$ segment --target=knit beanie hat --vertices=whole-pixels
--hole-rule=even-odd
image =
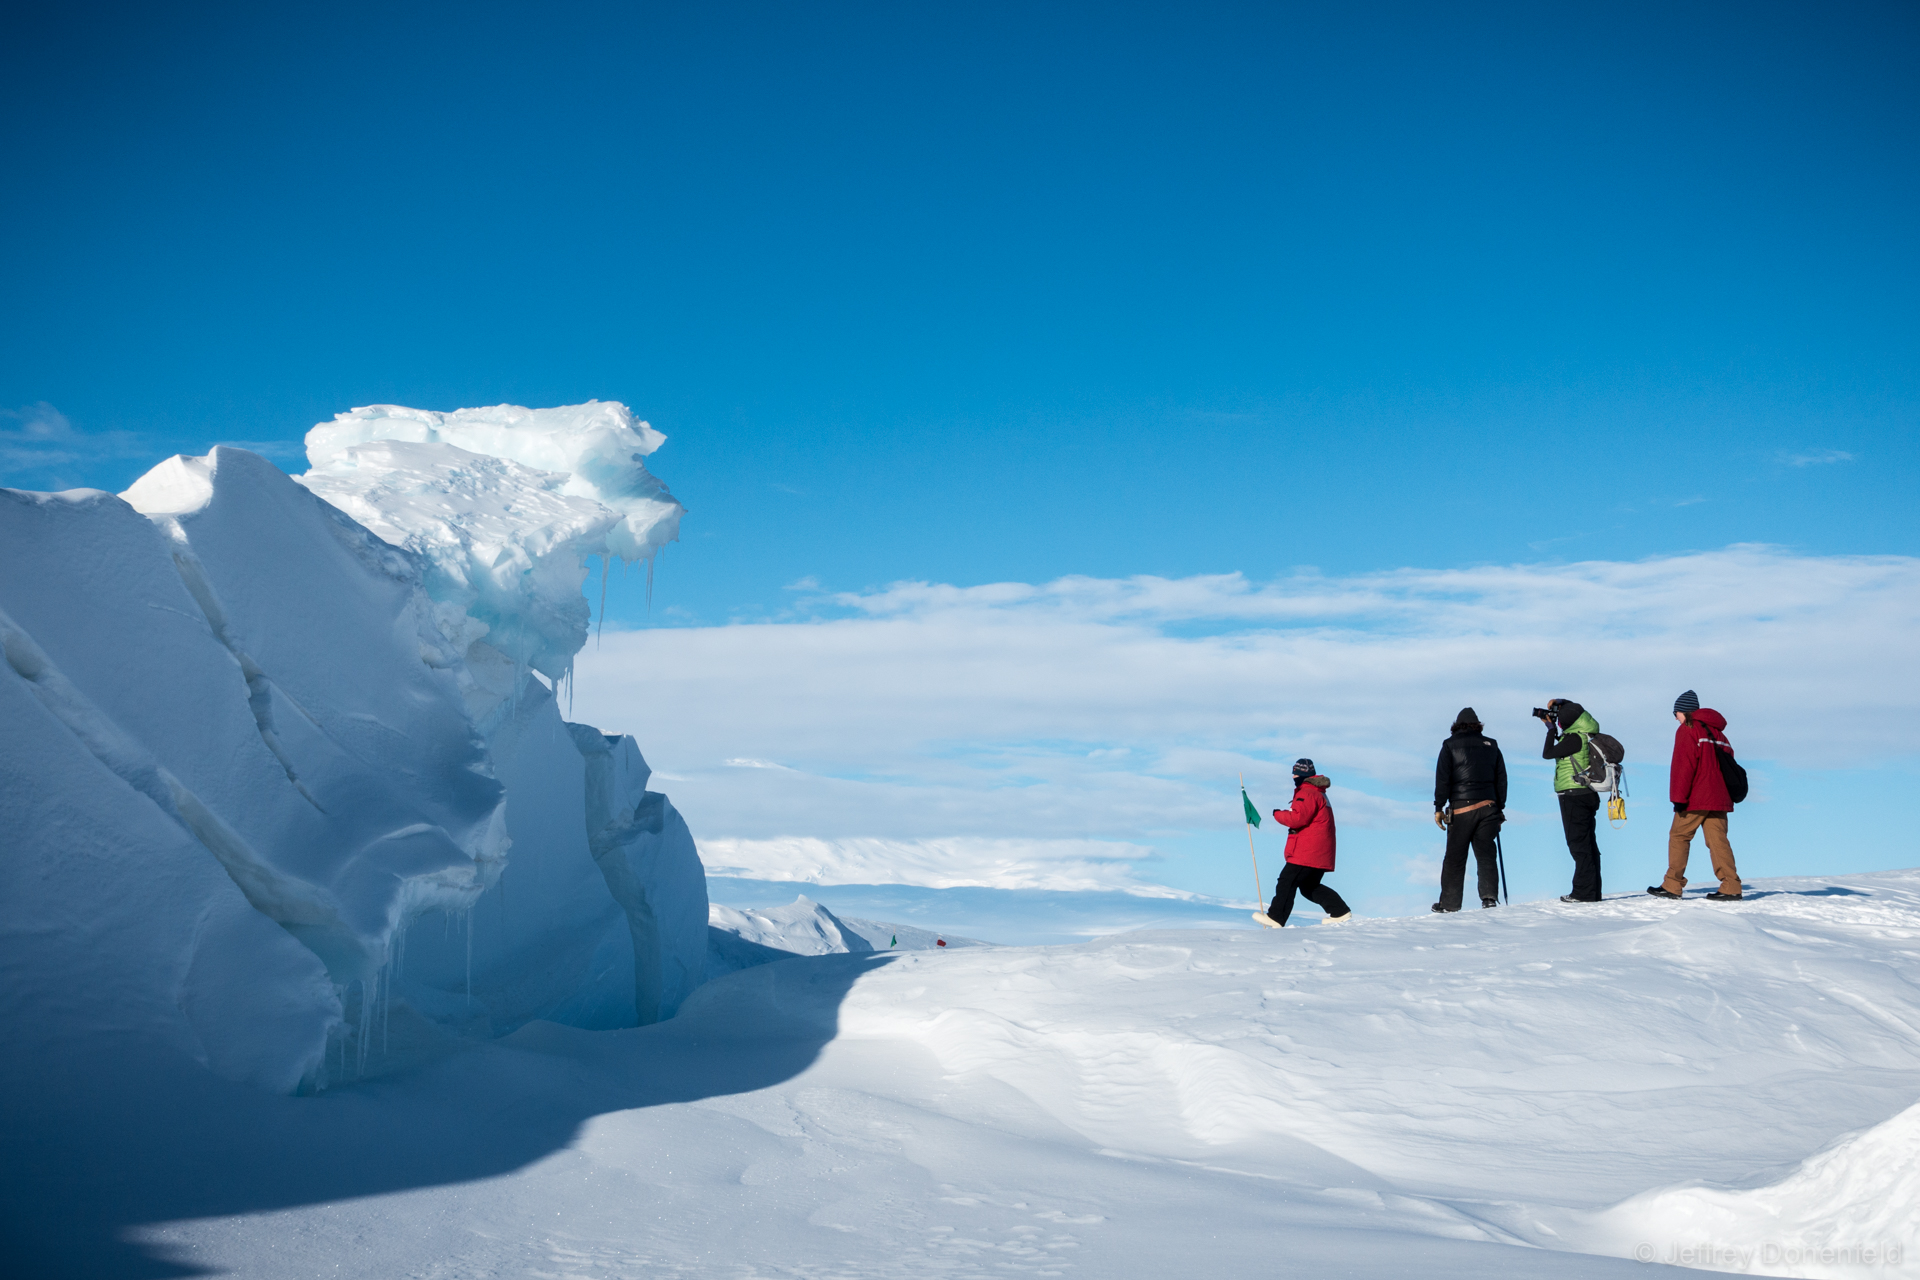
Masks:
[[[1292,775],[1296,783],[1304,779],[1315,775],[1317,771],[1312,760],[1308,758],[1301,758],[1296,761],[1292,768]]]
[[[1675,701],[1672,709],[1677,713],[1686,713],[1690,714],[1700,709],[1700,702],[1696,692],[1690,689],[1681,694]]]
[[[1461,709],[1451,727],[1454,731],[1471,730],[1477,730],[1483,727],[1482,723],[1472,707],[1468,706]]]

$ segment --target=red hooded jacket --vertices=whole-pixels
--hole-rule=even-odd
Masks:
[[[1286,862],[1331,872],[1335,866],[1336,833],[1334,816],[1324,791],[1330,784],[1328,777],[1316,775],[1305,779],[1299,784],[1289,808],[1273,810],[1273,817],[1290,831],[1285,848]]]
[[[1709,709],[1701,709],[1692,713],[1691,719],[1679,725],[1676,732],[1670,774],[1670,800],[1694,812],[1728,812],[1734,807],[1721,772],[1717,752],[1724,747],[1731,754],[1731,747],[1724,735],[1726,720],[1719,712]]]

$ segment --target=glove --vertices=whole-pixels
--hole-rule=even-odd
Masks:
[[[1449,821],[1449,816],[1444,810],[1436,810],[1433,816],[1436,826],[1444,830],[1447,828]]]
[[[1687,803],[1683,801],[1677,801],[1672,803],[1675,815],[1684,814],[1688,809]]]

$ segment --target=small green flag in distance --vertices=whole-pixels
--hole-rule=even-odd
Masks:
[[[1259,827],[1261,819],[1258,813],[1248,797],[1243,786],[1242,791],[1243,806],[1246,822],[1252,826]]]
[[[897,935],[892,935],[890,942],[890,949],[897,946]]]

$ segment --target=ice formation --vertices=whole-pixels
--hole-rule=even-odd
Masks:
[[[299,484],[256,455],[232,448],[164,461],[119,497],[89,490],[50,495],[0,489],[0,706],[6,707],[0,794],[15,856],[0,871],[0,967],[16,1007],[33,1007],[50,1041],[75,1046],[113,1027],[177,1047],[224,1076],[284,1091],[364,1069],[375,1055],[459,1035],[499,1035],[538,1017],[590,1028],[631,1025],[670,1016],[701,977],[707,944],[705,880],[691,837],[630,739],[563,721],[551,686],[585,638],[584,556],[648,556],[673,534],[680,508],[639,462],[662,439],[616,404],[557,410],[362,410],[314,430],[316,472]],[[489,446],[548,463],[548,469],[475,451]],[[412,440],[382,439],[410,422]]]
[[[564,675],[585,637],[589,609],[580,591],[588,557],[650,562],[677,534],[683,508],[643,462],[666,438],[617,403],[590,402],[586,405],[537,410],[507,405],[445,413],[382,405],[358,408],[310,431],[306,443],[311,470],[300,481],[391,543],[419,552],[428,564],[428,587],[437,599],[457,606],[490,628],[489,644],[503,654],[557,679]]]

